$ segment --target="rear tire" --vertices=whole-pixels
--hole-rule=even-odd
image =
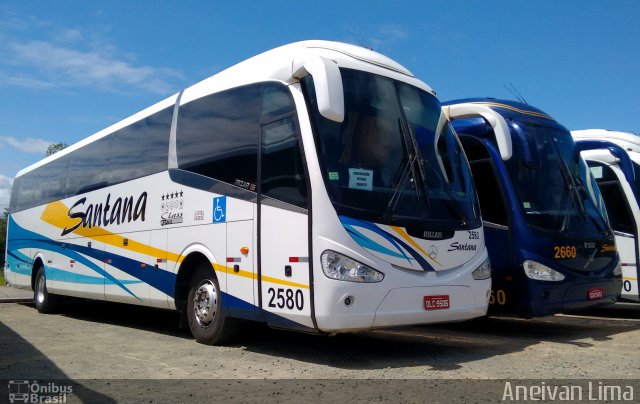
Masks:
[[[195,271],[192,277],[187,302],[187,317],[190,330],[197,342],[209,345],[219,345],[228,341],[236,334],[238,327],[238,320],[225,316],[222,301],[222,295],[217,278],[210,265],[205,263],[198,266]]]
[[[60,306],[60,298],[47,292],[45,271],[43,267],[38,267],[34,288],[34,304],[39,313],[47,314],[55,312]]]

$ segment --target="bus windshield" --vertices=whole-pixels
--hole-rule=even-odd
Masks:
[[[439,101],[432,95],[411,85],[366,72],[342,69],[345,111],[345,122],[339,123],[323,118],[318,112],[312,79],[309,75],[303,79],[303,87],[312,111],[316,139],[321,167],[330,198],[338,214],[383,224],[449,229],[472,229],[480,226],[479,208],[467,160],[458,139],[441,109]]]
[[[600,192],[586,164],[576,151],[575,144],[569,132],[555,127],[530,123],[514,122],[511,128],[515,129],[513,139],[514,155],[506,164],[526,220],[529,226],[539,231],[557,233],[574,238],[599,238],[609,232],[606,212]]]

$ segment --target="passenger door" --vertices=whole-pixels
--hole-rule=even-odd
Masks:
[[[285,328],[296,328],[313,327],[311,316],[309,246],[308,185],[295,115],[290,114],[263,125],[261,132],[261,151],[259,177],[259,220],[260,260],[258,297],[268,323]]]
[[[461,136],[461,141],[469,162],[477,192],[480,205],[484,229],[485,241],[489,254],[493,271],[492,278],[492,295],[490,299],[491,309],[501,311],[505,310],[510,311],[515,304],[513,279],[510,272],[512,266],[513,258],[509,233],[509,214],[502,184],[495,165],[501,163],[494,160],[487,145],[482,141],[470,136]]]

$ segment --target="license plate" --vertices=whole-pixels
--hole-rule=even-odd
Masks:
[[[588,289],[588,299],[591,300],[598,300],[603,298],[604,294],[604,290],[601,288],[591,288],[593,289]]]
[[[437,310],[448,309],[450,306],[450,300],[449,295],[438,295],[434,296],[424,296],[424,310]]]

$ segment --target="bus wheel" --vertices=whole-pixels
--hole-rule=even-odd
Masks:
[[[190,330],[192,334],[199,343],[210,345],[217,345],[222,344],[227,341],[234,335],[237,328],[237,320],[225,316],[222,304],[222,294],[216,277],[210,266],[206,264],[202,264],[196,270],[192,278],[187,301],[187,316]]]
[[[59,300],[57,296],[49,294],[47,290],[45,271],[43,267],[38,268],[35,282],[34,295],[34,303],[38,312],[46,314],[54,312],[59,306]]]

